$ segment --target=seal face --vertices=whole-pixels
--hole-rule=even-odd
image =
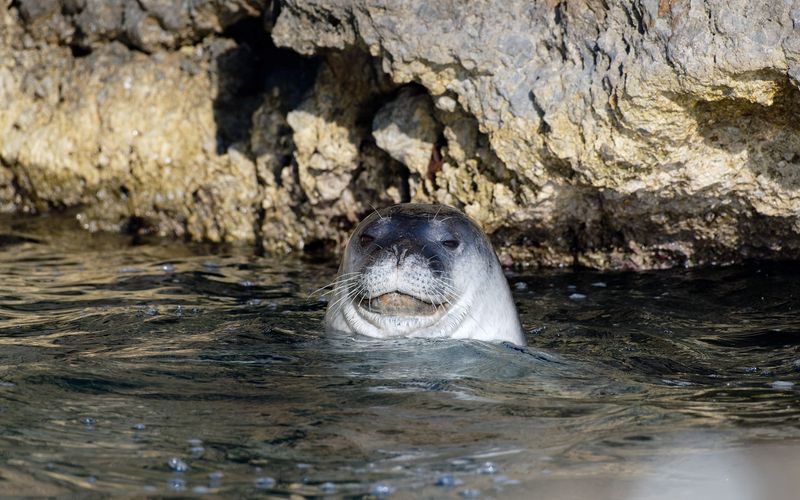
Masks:
[[[456,209],[442,205],[400,204],[372,213],[358,225],[348,241],[325,318],[326,328],[381,338],[405,336],[465,338],[489,341],[506,341],[521,345],[526,344],[507,282],[489,240],[473,221]]]

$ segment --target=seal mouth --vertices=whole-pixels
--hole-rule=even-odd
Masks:
[[[363,308],[373,313],[389,316],[430,316],[437,313],[437,305],[407,294],[396,291],[383,294],[372,298],[366,297],[358,304]]]

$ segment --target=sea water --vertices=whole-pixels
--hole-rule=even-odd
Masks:
[[[569,270],[510,272],[508,276],[530,346],[444,340],[377,340],[322,331],[327,295],[314,291],[334,280],[337,264],[333,259],[254,257],[251,248],[190,244],[169,240],[82,232],[68,218],[5,218],[0,226],[0,496],[155,495],[246,497],[276,495],[417,498],[788,498],[800,485],[800,266],[774,263],[721,268],[634,273],[605,273]]]

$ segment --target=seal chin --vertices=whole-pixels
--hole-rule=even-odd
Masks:
[[[375,314],[386,316],[405,317],[433,316],[446,310],[446,306],[442,305],[437,307],[434,303],[428,302],[420,298],[398,291],[385,293],[375,297],[365,297],[357,303],[360,308]]]

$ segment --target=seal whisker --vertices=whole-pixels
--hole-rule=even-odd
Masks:
[[[346,294],[340,297],[329,306],[333,311],[339,312],[344,305],[349,301],[353,299],[356,295],[362,291],[362,285],[360,285],[353,289],[348,290]]]
[[[468,317],[473,320],[476,326],[484,333],[488,336],[489,334],[477,320],[470,312],[467,308],[462,307],[458,311],[463,317]],[[452,303],[448,300],[448,303],[449,301],[452,307]]]
[[[441,210],[444,205],[441,205],[440,203],[439,207],[434,215],[432,219],[432,221],[436,221],[436,217],[437,217]]]
[[[457,297],[458,293],[454,285],[448,283],[444,281],[442,281],[442,285],[443,291],[446,295],[449,295],[453,297],[453,298]]]
[[[309,293],[309,296],[314,294],[327,288],[338,286],[346,283],[349,281],[355,280],[359,278],[358,276],[353,276],[353,277],[341,279],[338,279],[315,290]]]
[[[337,302],[344,298],[347,298],[353,291],[353,285],[357,283],[354,281],[350,281],[341,285],[345,289],[341,291],[338,287],[335,291],[340,291],[344,293],[337,298],[329,305],[332,306]]]
[[[311,296],[324,290],[327,288],[333,288],[334,290],[330,290],[320,295],[323,296],[334,291],[336,286],[337,287],[349,281],[356,280],[359,278],[360,273],[349,273],[355,275],[348,278],[344,278],[344,280],[342,276],[337,277],[334,281],[328,284],[314,290],[307,295],[306,300],[309,300]]]
[[[373,203],[368,202],[366,203],[372,208],[374,212],[381,220],[385,218],[380,214],[379,210],[372,204]]]
[[[340,302],[338,306],[339,309],[343,308],[345,304],[346,304],[354,299],[361,291],[361,287],[357,287],[350,292],[346,298],[346,300]],[[362,297],[363,299],[363,294]]]
[[[337,288],[333,288],[333,289],[328,290],[320,294],[320,298],[324,297],[331,294],[335,293],[336,289]]]

